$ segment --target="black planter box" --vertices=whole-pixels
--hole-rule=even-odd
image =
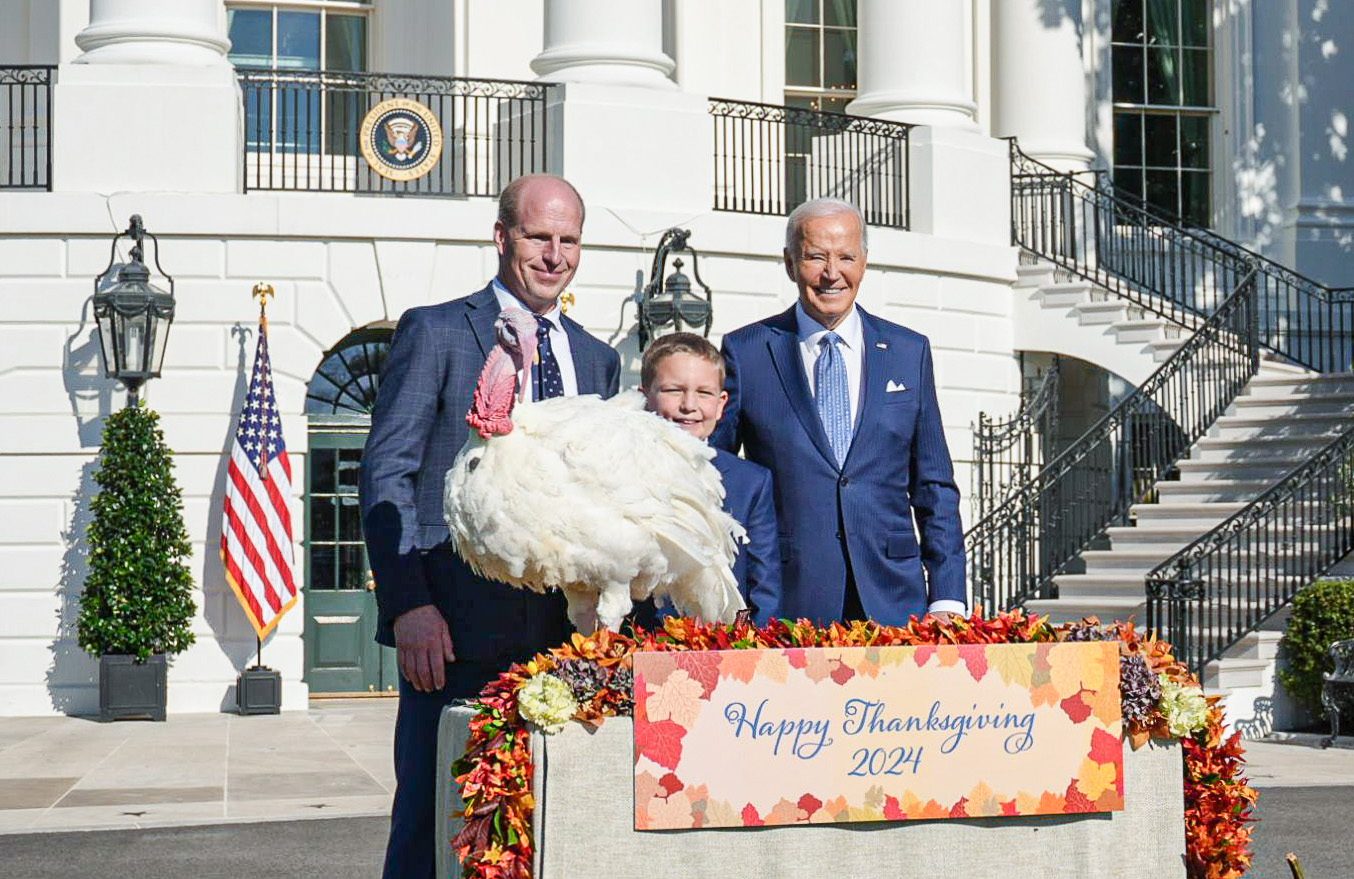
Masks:
[[[166,680],[167,666],[165,654],[154,654],[147,661],[138,663],[134,655],[102,655],[100,661],[100,720],[105,722],[125,718],[145,718],[155,721],[165,721],[167,691]]]
[[[245,670],[237,677],[236,702],[238,713],[242,715],[265,714],[280,714],[281,698],[281,677],[280,672],[262,666],[254,666]]]

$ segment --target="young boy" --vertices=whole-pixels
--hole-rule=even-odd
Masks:
[[[641,390],[647,400],[647,408],[702,440],[708,440],[722,414],[729,395],[723,389],[726,369],[720,352],[703,337],[689,333],[674,333],[655,340],[644,353],[641,371]],[[771,473],[768,469],[719,449],[712,462],[721,474],[726,495],[723,508],[746,528],[749,540],[740,546],[733,570],[743,597],[759,626],[777,614],[781,588],[778,534]]]

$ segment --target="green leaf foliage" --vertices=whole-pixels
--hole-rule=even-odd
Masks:
[[[1280,647],[1286,666],[1279,673],[1282,684],[1289,694],[1317,714],[1324,717],[1324,710],[1320,701],[1323,673],[1334,669],[1327,651],[1333,642],[1354,637],[1354,580],[1330,580],[1317,582],[1299,592],[1293,602],[1293,611]]]
[[[173,474],[173,463],[155,412],[135,403],[108,417],[104,428],[99,471],[93,477],[101,489],[91,504],[93,519],[87,533],[89,569],[81,599],[78,633],[79,645],[91,655],[133,654],[143,661],[155,653],[177,654],[195,641],[190,625],[194,614],[193,579],[186,561],[192,551],[182,515],[182,494]]]

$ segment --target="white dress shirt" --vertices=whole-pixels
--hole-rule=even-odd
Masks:
[[[574,396],[578,394],[577,378],[568,335],[563,328],[562,319],[562,310],[557,299],[552,308],[541,316],[551,321],[550,339],[551,347],[559,365],[565,396]],[[495,277],[491,283],[492,288],[501,309],[516,308],[531,311]],[[531,379],[530,364],[526,368],[518,373],[519,388],[525,388],[525,402],[534,400],[534,388]]]
[[[859,424],[861,390],[863,386],[863,350],[864,346],[862,322],[859,313],[853,304],[849,312],[835,330],[841,340],[838,344],[838,350],[842,354],[846,369],[850,411],[853,424]],[[828,330],[807,314],[800,303],[796,303],[795,310],[800,351],[811,395],[816,396],[816,361],[823,352],[821,341]]]
[[[859,312],[853,304],[849,312],[835,330],[841,340],[837,345],[846,365],[852,424],[860,424],[860,401],[864,378],[863,360],[864,356],[863,327]],[[795,309],[799,347],[811,394],[816,394],[815,367],[817,359],[822,353],[821,340],[828,330],[807,314],[798,302]],[[932,612],[948,612],[967,615],[966,603],[953,600],[937,600],[929,603],[928,610]]]

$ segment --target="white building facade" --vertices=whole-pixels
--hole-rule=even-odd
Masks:
[[[1027,155],[1063,171],[1111,168],[1115,186],[1189,222],[1212,227],[1322,281],[1341,281],[1354,223],[1343,194],[1354,189],[1342,95],[1353,62],[1354,10],[1323,0],[483,0],[0,0],[0,330],[0,714],[92,713],[97,707],[97,664],[73,638],[84,568],[82,543],[104,417],[124,405],[125,393],[103,375],[90,307],[93,279],[108,263],[110,239],[137,213],[160,239],[160,263],[176,280],[177,307],[161,376],[143,389],[175,452],[198,587],[197,644],[171,663],[169,711],[218,711],[234,704],[234,676],[254,659],[255,637],[227,584],[218,554],[225,459],[253,357],[256,281],[277,289],[269,314],[271,357],[293,471],[303,600],[263,645],[263,660],[284,675],[284,709],[304,708],[308,694],[388,691],[395,682],[390,654],[372,644],[374,611],[356,507],[356,470],[385,342],[404,309],[473,293],[494,274],[494,193],[517,172],[546,169],[568,176],[587,201],[584,249],[569,314],[622,352],[631,384],[638,378],[634,295],[647,281],[656,241],[671,226],[689,228],[714,296],[713,337],[786,308],[795,296],[781,265],[785,211],[807,195],[838,194],[861,201],[872,221],[863,307],[931,337],[945,427],[961,486],[968,487],[977,414],[1013,412],[1022,392],[1022,354],[1059,352],[1138,384],[1154,362],[1105,340],[1020,317],[1007,136],[1016,135]],[[396,184],[373,174],[356,143],[361,119],[377,101],[398,96],[429,106],[443,127],[443,158],[425,178]],[[803,137],[781,121],[789,107],[862,116],[851,130]]]

